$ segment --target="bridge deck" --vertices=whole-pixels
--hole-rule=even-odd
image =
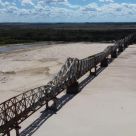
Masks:
[[[136,87],[135,83],[136,77],[136,45],[131,45],[116,59],[110,64],[108,68],[104,69],[99,75],[83,88],[81,92],[74,97],[66,95],[64,101],[67,97],[67,104],[62,107],[56,114],[42,112],[41,115],[39,111],[34,115],[25,121],[21,126],[26,126],[33,122],[33,124],[23,131],[22,135],[26,133],[35,136],[55,136],[53,135],[60,136],[76,136],[74,135],[83,136],[91,136],[89,135],[98,136],[129,136],[127,135],[135,136],[136,132],[135,125],[136,127]],[[50,117],[46,122],[44,121],[49,117]]]

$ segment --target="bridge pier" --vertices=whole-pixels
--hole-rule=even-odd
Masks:
[[[16,136],[19,136],[19,129],[16,129]]]
[[[54,99],[53,97],[53,102],[52,106],[49,106],[48,100],[46,103],[46,109],[49,110],[56,112],[57,110],[57,103],[58,101],[56,97]]]
[[[55,113],[57,110],[57,103],[58,101],[56,97],[53,99],[53,104],[51,108]]]
[[[19,133],[19,129],[21,128],[18,124],[17,122],[15,125],[16,136],[17,136],[21,135]]]
[[[107,67],[108,65],[108,58],[105,58],[101,63],[101,67]]]
[[[127,48],[128,46],[128,44],[126,43],[124,43],[124,47]]]
[[[117,51],[113,51],[111,54],[111,58],[117,58]]]
[[[77,81],[75,82],[69,86],[67,88],[67,94],[75,94],[79,93],[79,83]]]
[[[94,71],[94,72],[91,71],[92,69],[90,71],[90,76],[96,76],[97,70],[97,66],[95,64]]]
[[[47,100],[46,103],[46,109],[49,109],[49,105]]]
[[[6,135],[9,136],[10,136],[10,131],[7,131]]]
[[[123,46],[119,46],[119,52],[123,52]]]

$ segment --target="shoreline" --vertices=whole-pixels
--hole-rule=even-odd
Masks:
[[[80,42],[72,42],[58,41],[54,42],[54,41],[47,42],[49,41],[40,41],[42,42],[37,42],[23,43],[6,44],[0,45],[0,55],[6,53],[11,53],[9,52],[24,50],[36,48],[46,46],[46,47],[55,46],[59,44],[72,44],[72,43],[74,44],[79,43],[94,44],[101,44],[99,43],[104,44],[115,44],[112,42],[86,42],[88,41]]]

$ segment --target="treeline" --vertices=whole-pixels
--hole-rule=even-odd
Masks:
[[[75,28],[71,26],[71,28],[69,27],[67,28],[63,27],[59,28],[55,28],[55,26],[51,27],[35,27],[15,25],[11,27],[10,26],[2,25],[4,26],[0,26],[0,44],[20,43],[28,42],[45,41],[57,41],[76,42],[80,41],[95,42],[113,42],[111,41],[120,39],[129,34],[132,33],[136,32],[136,29],[129,29],[127,26],[127,29],[117,29],[116,26],[111,26],[110,29],[106,29],[110,27],[108,27],[106,26],[104,30],[104,28],[100,29],[100,26],[98,30],[96,25],[95,28],[95,29],[90,27],[84,29],[76,26]]]

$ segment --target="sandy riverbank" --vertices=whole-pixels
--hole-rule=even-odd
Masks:
[[[0,102],[2,102],[9,98],[26,90],[34,88],[45,84],[54,77],[54,76],[59,70],[64,63],[67,57],[75,57],[80,59],[94,54],[100,52],[107,46],[111,44],[90,43],[76,43],[60,44],[44,46],[44,43],[40,43],[39,46],[29,46],[29,48],[22,49],[18,50],[14,50],[14,51],[2,54],[0,54]]]
[[[101,73],[94,79],[85,86],[79,94],[72,98],[68,94],[65,98],[60,99],[65,103],[64,100],[67,101],[62,107],[56,114],[49,112],[45,112],[45,107],[44,106],[21,124],[21,136],[26,136],[30,135],[35,136],[52,136],[56,135],[63,136],[73,136],[77,135],[82,136],[88,136],[92,135],[97,136],[115,136],[113,135],[122,136],[135,136],[136,132],[135,125],[136,127],[136,88],[135,84],[136,74],[135,70],[136,66],[135,60],[136,58],[136,45],[131,45]],[[33,48],[13,52],[0,55],[0,100],[3,101],[10,97],[29,89],[46,84],[50,80],[54,77],[54,76],[59,70],[62,65],[65,61],[67,57],[72,57],[83,58],[90,55],[97,53],[103,50],[103,49],[110,44],[104,44],[74,43],[75,44],[69,43],[71,44],[63,44],[55,45],[47,47],[46,46]],[[16,135],[14,129],[11,133],[12,136]]]

